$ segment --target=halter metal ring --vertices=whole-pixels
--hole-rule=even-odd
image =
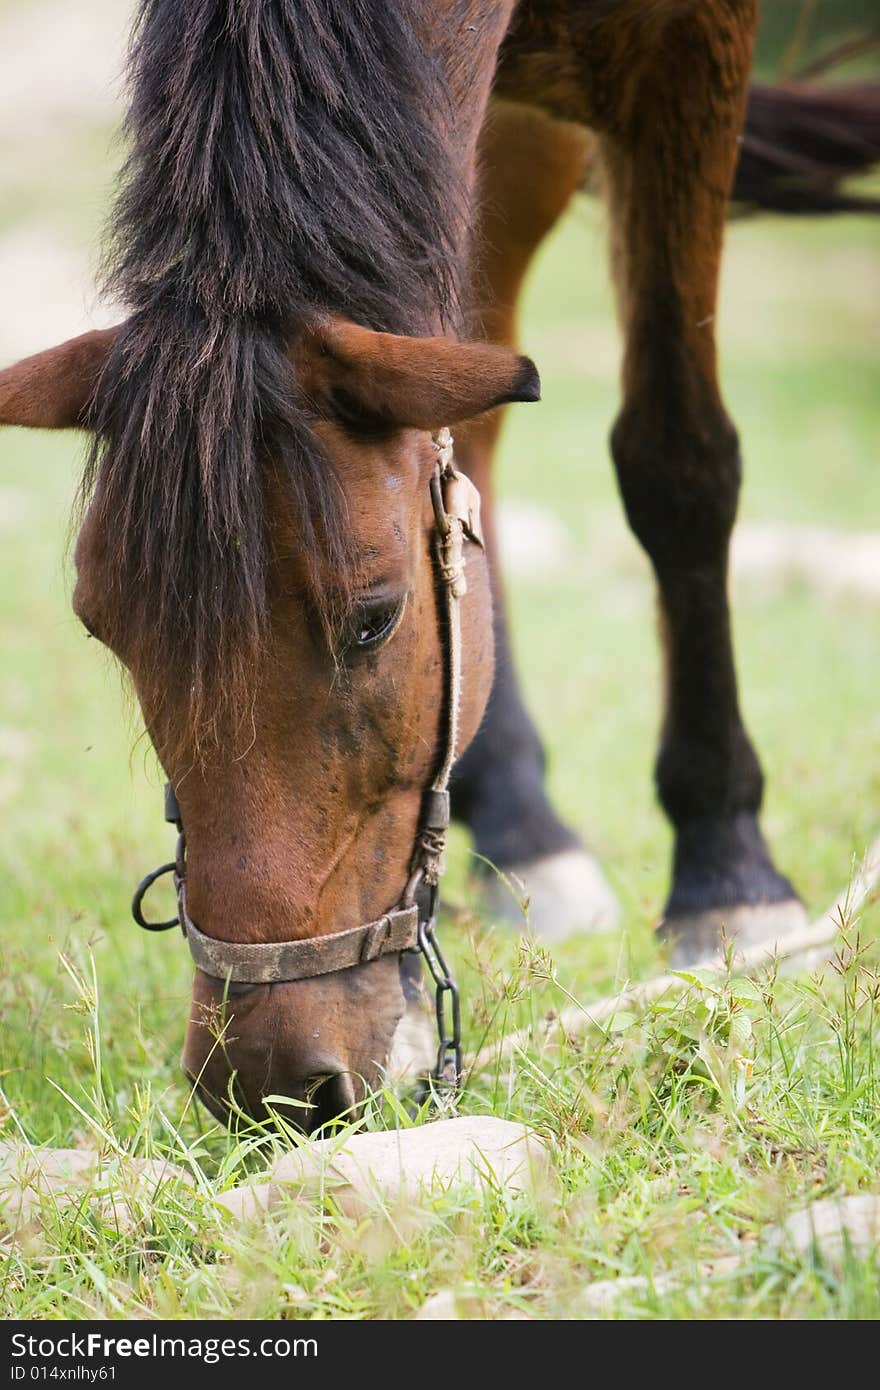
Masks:
[[[146,931],[157,932],[169,930],[179,925],[180,920],[178,916],[168,920],[159,922],[152,922],[144,917],[142,909],[143,899],[154,883],[161,877],[169,873],[177,874],[178,866],[177,861],[172,861],[147,874],[140,882],[133,896],[131,907],[132,916],[137,924]]]

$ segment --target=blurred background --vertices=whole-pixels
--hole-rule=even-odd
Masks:
[[[813,916],[829,903],[880,826],[880,220],[858,215],[815,220],[762,216],[730,223],[719,322],[723,386],[744,443],[745,483],[735,547],[735,625],[743,708],[768,776],[764,824],[780,868],[791,875]],[[82,460],[78,439],[5,431],[0,442],[0,909],[6,968],[0,981],[0,1078],[13,1097],[26,1070],[51,1071],[58,1051],[75,1065],[80,1034],[63,1013],[70,994],[57,954],[93,943],[111,1016],[110,1043],[164,1085],[174,1085],[191,966],[177,937],[147,938],[128,919],[134,881],[170,854],[173,839],[162,821],[161,779],[112,663],[76,622],[70,609],[69,521]],[[606,439],[616,410],[619,346],[605,261],[603,209],[583,197],[544,249],[527,290],[522,343],[543,372],[544,404],[510,415],[499,470],[514,640],[527,695],[548,746],[552,790],[562,812],[596,850],[625,906],[624,936],[560,948],[560,967],[585,997],[617,975],[647,970],[654,962],[653,928],[666,893],[671,837],[654,799],[650,777],[661,707],[653,596],[646,563],[622,520]],[[0,0],[0,359],[3,363],[114,317],[93,289],[98,242],[121,152],[117,131],[127,6],[117,0]],[[756,72],[765,81],[799,73],[824,52],[878,29],[877,5],[856,0],[765,0]],[[450,934],[467,982],[468,844],[455,835],[451,892],[461,930]],[[36,1139],[55,1139],[51,1097],[32,1113]],[[832,78],[876,72],[876,57],[859,51]],[[502,958],[511,938],[489,927]]]

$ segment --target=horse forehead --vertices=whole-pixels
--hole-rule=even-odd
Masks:
[[[339,432],[333,431],[320,440],[336,469],[341,484],[340,503],[344,510],[344,523],[350,535],[352,560],[363,565],[366,578],[374,570],[374,577],[390,581],[411,579],[415,553],[427,550],[421,540],[432,519],[428,483],[434,455],[427,437],[423,442],[414,430],[405,433],[413,438],[373,444],[339,442]],[[309,587],[311,569],[309,561],[302,549],[302,528],[295,502],[282,472],[274,469],[270,475],[268,505],[272,538],[273,570],[281,568],[305,588]],[[332,584],[334,577],[328,574],[327,582]]]
[[[338,465],[347,489],[355,493],[397,494],[411,497],[421,482],[426,483],[435,459],[435,453],[428,435],[415,429],[399,429],[387,438],[369,442],[355,442],[344,437],[341,430],[334,428],[325,445],[339,461]]]
[[[334,430],[324,443],[336,463],[345,494],[349,518],[356,543],[371,548],[384,548],[410,543],[421,529],[429,498],[428,483],[435,454],[427,436],[416,430],[405,430],[389,440],[365,443],[340,439],[340,431]]]
[[[416,480],[399,472],[389,471],[386,475],[365,485],[349,503],[355,542],[358,548],[390,554],[404,551],[410,547],[421,530],[428,499],[427,487],[423,498],[417,487]]]

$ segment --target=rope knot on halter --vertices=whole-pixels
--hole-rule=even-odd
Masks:
[[[454,441],[449,427],[442,427],[433,437],[433,443],[437,456],[437,464],[441,471],[441,476],[455,473],[454,460]]]
[[[456,468],[454,460],[454,443],[449,427],[444,427],[433,436],[433,443],[437,456],[435,478],[432,482],[432,497],[438,534],[437,559],[441,578],[448,593],[455,600],[462,598],[467,591],[464,557],[464,540],[466,535],[482,546],[479,493],[469,479]]]
[[[431,887],[437,884],[445,871],[446,828],[431,829],[423,828],[418,835],[412,868],[421,870],[421,879]]]

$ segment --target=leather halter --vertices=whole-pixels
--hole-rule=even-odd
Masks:
[[[465,537],[483,547],[479,494],[472,482],[455,468],[451,432],[444,428],[432,437],[437,459],[430,484],[434,523],[434,551],[437,581],[445,603],[446,633],[444,642],[446,731],[441,764],[425,794],[407,885],[400,903],[376,921],[315,938],[259,943],[235,943],[206,936],[189,917],[186,902],[185,837],[177,798],[170,784],[166,786],[165,817],[177,825],[179,835],[176,859],[143,878],[131,903],[134,920],[146,930],[161,931],[180,925],[196,966],[211,978],[243,984],[279,983],[316,977],[352,967],[387,954],[419,949],[425,956],[437,988],[436,1006],[440,1043],[435,1078],[459,1081],[461,1068],[457,993],[435,938],[437,886],[444,869],[445,839],[450,817],[448,785],[457,750],[462,679],[460,602],[467,590],[464,556]],[[178,903],[178,916],[170,921],[153,923],[143,917],[142,901],[151,885],[163,874],[173,873]],[[444,994],[452,995],[453,1033],[447,1037],[444,1009]]]

